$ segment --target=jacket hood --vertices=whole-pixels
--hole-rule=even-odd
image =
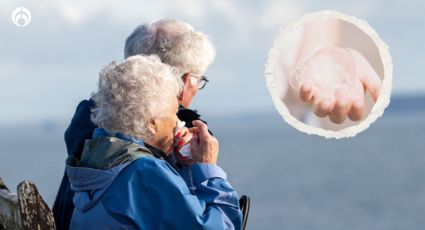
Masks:
[[[147,154],[151,154],[149,150],[142,145],[112,137],[99,137],[94,139],[86,141],[80,162],[77,158],[71,156],[67,159],[66,170],[72,189],[75,193],[73,202],[76,208],[83,212],[88,210],[94,206],[102,197],[104,193],[123,169],[133,161]]]

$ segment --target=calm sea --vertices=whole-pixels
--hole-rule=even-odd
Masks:
[[[240,116],[218,117],[203,117],[209,121],[211,128],[220,141],[220,156],[219,163],[227,172],[231,183],[237,190],[239,195],[246,194],[250,196],[252,201],[248,229],[323,230],[404,230],[425,229],[425,99],[423,100],[406,100],[413,105],[406,109],[403,100],[396,100],[385,114],[367,130],[350,139],[330,140],[300,133],[285,123],[275,111]],[[52,205],[63,173],[66,151],[63,139],[63,131],[67,124],[48,123],[0,127],[0,175],[11,189],[15,190],[18,183],[26,179],[35,182],[48,204]]]

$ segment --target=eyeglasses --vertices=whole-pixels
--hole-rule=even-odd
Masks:
[[[199,76],[189,73],[189,76],[197,78],[199,81],[199,85],[198,89],[203,89],[209,81],[207,77],[205,76]]]

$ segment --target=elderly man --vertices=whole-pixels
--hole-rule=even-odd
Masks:
[[[157,22],[149,24],[144,24],[136,28],[133,32],[127,39],[125,45],[125,58],[135,55],[140,54],[148,55],[155,54],[160,57],[161,61],[173,67],[177,75],[182,77],[178,79],[182,89],[178,97],[180,105],[178,116],[180,120],[185,121],[188,126],[192,125],[192,120],[198,120],[200,115],[188,108],[198,90],[203,88],[208,81],[208,79],[202,75],[213,61],[215,57],[215,51],[213,45],[206,35],[200,32],[194,31],[190,25],[182,22],[171,20],[162,20]],[[96,125],[90,121],[91,109],[95,106],[94,101],[90,100],[84,100],[78,105],[75,113],[70,125],[65,133],[65,139],[68,155],[80,159],[83,150],[85,139],[91,139]],[[74,208],[73,201],[74,192],[71,191],[67,174],[65,173],[54,204],[53,211],[55,218],[56,225],[58,229],[68,229]],[[175,161],[172,157],[168,159],[171,164],[175,166]],[[158,150],[156,154],[162,154]],[[188,173],[182,170],[182,174]]]

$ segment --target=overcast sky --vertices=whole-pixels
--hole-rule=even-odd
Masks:
[[[425,1],[420,0],[408,1],[363,0],[351,1],[331,0],[327,1],[273,0],[268,1],[192,0],[147,1],[135,0],[126,1],[84,0],[62,1],[54,0],[34,1],[0,0],[0,123],[12,123],[53,120],[69,120],[78,102],[89,97],[91,92],[96,88],[97,74],[102,67],[113,60],[122,60],[124,40],[137,25],[165,18],[182,19],[210,36],[217,50],[216,60],[206,74],[211,80],[205,89],[199,93],[192,106],[204,114],[215,115],[240,114],[265,110],[270,111],[274,110],[272,101],[265,85],[264,68],[268,53],[281,26],[307,13],[320,10],[335,10],[367,20],[389,46],[394,61],[394,93],[399,94],[425,93],[425,59],[425,26]],[[32,23],[26,27],[16,27],[11,20],[11,14],[17,6],[24,6],[32,12]]]

